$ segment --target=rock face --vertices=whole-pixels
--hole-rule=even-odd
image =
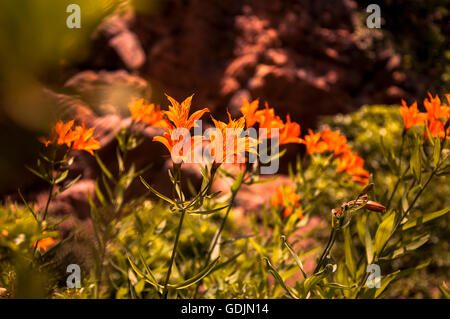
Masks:
[[[125,66],[152,80],[163,91],[180,99],[196,92],[196,105],[209,107],[220,116],[228,107],[233,115],[237,115],[242,97],[257,98],[267,101],[284,115],[288,113],[305,127],[311,127],[319,115],[351,111],[365,103],[397,103],[407,94],[400,88],[405,78],[398,70],[400,60],[379,31],[367,29],[358,15],[356,2],[348,0],[342,1],[311,0],[281,1],[240,0],[220,1],[188,1],[175,0],[164,2],[159,11],[152,14],[129,14],[106,26],[100,32],[100,44],[106,37],[110,44],[118,42],[117,34],[134,33],[133,44],[138,38],[146,55],[146,62],[131,66],[129,61],[141,59],[116,51],[116,68]],[[115,63],[109,59],[102,64],[102,51],[95,51],[93,68],[100,69]],[[140,47],[136,43],[125,47]]]

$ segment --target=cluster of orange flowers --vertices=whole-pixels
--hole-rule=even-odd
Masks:
[[[269,108],[267,102],[264,109],[258,110],[259,104],[259,100],[257,99],[251,102],[244,99],[244,104],[240,110],[244,116],[248,128],[253,127],[257,124],[260,129],[266,129],[267,131],[266,136],[262,136],[261,138],[272,138],[272,129],[277,129],[273,132],[278,135],[278,141],[279,145],[291,143],[300,143],[303,141],[300,137],[301,128],[299,124],[295,122],[291,122],[290,116],[287,115],[285,124],[278,115],[277,117],[273,108]]]
[[[334,155],[338,160],[338,166],[336,170],[338,172],[345,172],[351,175],[352,180],[360,183],[367,184],[369,179],[369,172],[364,169],[364,160],[359,156],[357,152],[352,152],[351,147],[347,144],[347,140],[345,136],[341,135],[339,130],[333,131],[327,128],[320,132],[315,133],[309,129],[309,134],[304,137],[304,142],[308,154],[320,153],[328,151],[334,153]]]
[[[284,217],[289,217],[293,212],[295,208],[300,207],[300,195],[294,192],[290,186],[281,186],[277,188],[275,195],[271,198],[271,205],[274,207],[283,207],[284,209],[283,213]],[[304,218],[303,214],[300,213],[299,220]]]
[[[93,151],[100,149],[100,144],[96,139],[92,137],[94,128],[85,129],[86,128],[83,122],[81,126],[79,124],[74,127],[74,121],[72,120],[66,123],[62,121],[57,122],[53,129],[53,135],[50,139],[42,138],[38,139],[46,146],[50,144],[65,145],[70,148],[74,150],[83,150],[88,152],[92,155],[94,154]]]
[[[291,121],[289,115],[285,123],[275,114],[274,109],[269,108],[267,104],[265,109],[257,111],[259,102],[257,99],[251,103],[244,99],[244,104],[241,110],[243,116],[235,121],[228,112],[228,123],[223,122],[212,118],[215,127],[222,135],[222,144],[217,140],[217,136],[211,136],[210,141],[204,141],[201,136],[195,136],[191,138],[191,151],[199,145],[211,148],[211,155],[215,157],[215,165],[219,165],[224,162],[228,162],[233,159],[234,163],[243,161],[245,159],[239,158],[243,152],[256,152],[255,146],[260,142],[249,136],[242,137],[241,134],[246,128],[252,127],[258,123],[259,128],[266,128],[268,133],[259,138],[271,138],[271,129],[274,128],[278,134],[279,144],[296,143],[301,143],[300,134],[300,125]],[[179,129],[185,129],[188,131],[195,125],[195,121],[200,119],[210,109],[206,108],[195,112],[189,116],[192,96],[184,100],[181,104],[171,97],[167,96],[171,104],[168,111],[162,111],[157,107],[152,104],[147,104],[141,100],[137,101],[135,100],[129,105],[130,111],[134,120],[146,123],[155,126],[166,128],[168,130],[161,136],[157,136],[153,139],[163,144],[171,153],[173,162],[186,161],[186,155],[181,154],[181,149],[174,152],[174,146],[179,143],[185,138],[182,134],[176,139],[172,139],[174,130]],[[228,143],[233,139],[235,143]],[[230,145],[234,147],[230,149]]]
[[[449,140],[450,130],[450,126],[447,130],[447,135],[445,131],[445,123],[449,121],[450,115],[450,94],[445,95],[449,105],[443,104],[437,94],[433,99],[434,97],[428,92],[429,98],[425,98],[424,103],[426,113],[419,112],[417,102],[414,102],[409,108],[404,100],[402,100],[402,106],[399,108],[404,121],[405,130],[417,125],[426,125],[433,138],[439,137],[443,139],[446,135]],[[425,137],[429,137],[426,131],[425,132]]]

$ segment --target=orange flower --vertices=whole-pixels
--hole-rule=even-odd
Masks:
[[[337,172],[341,172],[345,171],[352,176],[352,180],[358,182],[365,184],[368,183],[369,178],[370,174],[363,168],[364,160],[360,157],[359,157],[357,152],[353,153],[349,151],[341,155],[339,158],[338,166],[336,170]]]
[[[210,135],[211,141],[210,145],[211,149],[211,155],[215,157],[214,163],[217,167],[222,163],[245,163],[245,153],[250,152],[254,154],[257,154],[256,146],[258,142],[257,140],[249,136],[243,136],[243,132],[245,128],[245,118],[243,117],[233,121],[229,112],[227,112],[229,121],[226,123],[212,119],[217,130],[217,134]]]
[[[418,112],[418,107],[416,102],[413,103],[409,108],[404,100],[402,100],[402,105],[400,108],[400,112],[403,118],[405,127],[405,130],[407,130],[413,126],[418,125],[424,125],[426,122],[426,114]]]
[[[257,121],[255,114],[255,113],[259,106],[259,99],[257,99],[251,102],[244,98],[243,101],[244,101],[244,105],[240,108],[241,113],[244,115],[246,121],[247,127],[252,127]]]
[[[290,186],[284,186],[286,187],[279,186],[271,200],[271,204],[274,208],[279,206],[284,207],[284,214],[283,212],[284,217],[290,216],[295,208],[300,206],[300,195],[294,192]],[[303,219],[304,215],[300,214],[299,219]]]
[[[165,112],[167,118],[173,123],[171,124],[169,123],[172,129],[175,128],[185,128],[189,130],[194,126],[195,122],[201,118],[205,112],[209,112],[208,108],[203,109],[195,112],[190,116],[189,115],[191,103],[193,96],[188,97],[180,104],[174,99],[170,96],[166,95],[170,102],[171,102],[172,106],[169,106],[169,110]]]
[[[93,135],[94,128],[92,128],[86,129],[84,123],[82,123],[82,126],[76,126],[74,131],[76,136],[77,136],[73,143],[72,149],[77,150],[83,150],[88,152],[92,155],[94,155],[93,151],[96,150],[100,149],[100,145],[98,141],[93,138],[92,137],[92,133]]]
[[[266,103],[264,109],[256,111],[255,113],[255,117],[256,119],[259,124],[259,128],[265,129],[267,130],[261,137],[261,138],[266,139],[270,139],[272,134],[271,129],[276,129],[280,130],[283,128],[284,124],[282,120],[277,115],[276,117],[275,112],[273,108],[269,108],[268,104]]]
[[[441,105],[441,103],[440,99],[437,94],[435,98],[433,98],[430,92],[428,92],[428,93],[430,100],[427,99],[429,98],[425,98],[424,103],[424,105],[427,111],[428,118],[430,119],[434,119],[438,120],[443,119],[444,121],[448,119],[449,112],[448,111],[448,106],[444,105]]]
[[[155,136],[152,140],[162,143],[169,151],[171,153],[172,159],[175,163],[179,163],[182,161],[186,161],[188,154],[182,154],[184,147],[180,147],[180,150],[174,152],[174,146],[179,143],[186,143],[185,138],[188,134],[189,130],[195,125],[195,121],[201,118],[205,112],[209,112],[209,109],[205,108],[195,112],[190,117],[189,114],[191,104],[192,96],[186,99],[180,104],[170,96],[166,95],[172,105],[169,106],[169,110],[164,112],[168,119],[167,124],[168,132],[164,132],[163,136]],[[197,138],[191,138],[191,151],[198,145],[199,139]],[[172,139],[174,133],[178,135],[176,139]],[[175,129],[185,129],[182,131],[178,131]]]
[[[308,130],[309,135],[306,135],[303,142],[306,146],[307,152],[308,154],[321,153],[327,150],[328,148],[328,144],[323,141],[319,141],[321,138],[321,133],[313,133],[313,131],[312,130]]]
[[[53,244],[54,246],[55,241],[53,238],[49,237],[48,238],[44,238],[38,241],[35,241],[34,245],[33,243],[33,247],[37,247],[36,246],[44,251],[47,251]]]
[[[155,106],[155,104],[149,104],[142,98],[136,101],[133,97],[132,102],[130,102],[128,106],[133,120],[142,122],[150,125],[156,127],[166,127],[167,125],[164,119],[164,112],[160,110],[160,106]]]
[[[270,108],[266,102],[264,109],[258,111],[259,99],[250,102],[243,98],[244,104],[240,110],[244,116],[246,121],[247,127],[253,127],[257,122],[260,129],[266,129],[259,138],[262,139],[269,139],[272,137],[272,133],[271,129],[276,129],[276,136],[278,136],[280,145],[291,143],[302,143],[303,141],[300,137],[300,126],[298,123],[292,122],[289,115],[287,115],[285,124],[278,115],[276,117],[274,108]]]
[[[50,144],[65,145],[70,148],[76,150],[84,150],[88,152],[93,155],[93,151],[100,148],[99,142],[92,138],[94,128],[86,129],[83,122],[82,126],[77,126],[73,129],[74,120],[72,120],[66,123],[60,120],[56,124],[53,130],[54,131],[52,139],[40,138],[39,137],[39,141],[43,143],[46,147]]]
[[[301,132],[301,128],[299,124],[295,122],[291,122],[290,116],[288,114],[286,118],[286,123],[285,123],[280,131],[279,140],[279,144],[281,145],[291,143],[302,143],[305,141],[299,137]]]
[[[333,152],[337,156],[345,153],[349,151],[350,151],[350,147],[347,143],[347,140],[345,136],[341,135],[339,130],[333,131],[332,132],[329,128],[325,128],[321,133],[322,140],[327,144],[327,150]]]

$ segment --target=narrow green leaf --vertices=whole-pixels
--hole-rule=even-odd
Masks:
[[[389,215],[385,215],[383,219],[376,232],[374,241],[375,251],[378,255],[380,253],[381,249],[382,249],[389,238],[392,230],[393,228],[395,218],[395,214],[391,212]]]
[[[440,160],[441,146],[440,139],[438,138],[440,137],[436,138],[433,149],[433,163],[434,167],[438,167],[437,166]]]
[[[370,233],[368,222],[368,219],[365,224],[365,247],[366,251],[367,263],[368,265],[372,263],[374,254],[373,247],[373,242]]]
[[[221,207],[209,210],[199,211],[188,211],[188,214],[194,214],[192,215],[198,214],[203,215],[207,215],[218,212],[230,206],[228,205],[226,205]]]
[[[112,174],[108,169],[100,158],[98,154],[96,152],[95,154],[95,158],[102,171],[110,180],[114,181],[114,178]]]
[[[219,256],[202,270],[197,274],[190,278],[180,283],[172,285],[167,285],[170,287],[177,289],[183,289],[188,288],[188,287],[193,285],[201,280],[209,274],[214,268],[217,264],[220,258],[220,256]]]
[[[54,183],[57,184],[63,181],[67,178],[69,171],[70,170],[66,170],[60,174],[56,179]]]
[[[286,285],[278,272],[271,264],[268,258],[264,257],[263,259],[264,259],[269,272],[274,278],[282,287],[288,294],[291,297],[295,299],[299,299],[299,297]]]
[[[352,238],[350,233],[350,229],[348,227],[343,229],[344,237],[344,248],[346,267],[347,265],[350,274],[353,279],[355,278],[356,274],[356,267],[355,260],[353,255],[353,251],[354,247],[353,248]]]
[[[147,189],[148,189],[156,195],[162,199],[175,206],[177,206],[176,203],[167,197],[163,195],[150,186],[143,178],[141,175],[140,177],[139,177],[141,181]]]
[[[437,218],[442,216],[446,214],[450,211],[450,206],[440,210],[432,213],[424,214],[420,216],[407,221],[406,223],[401,226],[402,231],[403,230],[407,230],[414,227],[418,226]]]
[[[287,248],[290,253],[293,257],[301,271],[305,279],[307,278],[307,276],[305,272],[304,273],[303,265],[299,257],[298,256],[291,247],[287,241],[286,237],[283,235],[281,238],[284,244]]]

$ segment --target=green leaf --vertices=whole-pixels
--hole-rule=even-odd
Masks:
[[[230,206],[228,205],[226,205],[221,207],[209,210],[199,211],[188,211],[188,214],[194,214],[207,215],[218,212]]]
[[[70,170],[66,170],[60,174],[56,179],[54,183],[57,184],[65,180],[68,175],[69,171]]]
[[[368,219],[365,224],[365,247],[366,251],[367,263],[368,265],[372,263],[374,254],[373,247],[373,242],[370,233],[368,222]]]
[[[30,167],[26,165],[24,166],[32,173],[38,177],[48,182],[49,182],[47,174],[45,174],[45,176],[42,174],[38,172]]]
[[[25,199],[19,188],[18,191],[20,197],[26,207],[31,213],[35,219],[37,221],[38,221],[38,217],[35,211],[28,203]]]
[[[167,285],[172,288],[179,289],[183,289],[188,288],[188,287],[193,285],[201,280],[209,274],[214,268],[217,264],[220,258],[220,256],[219,256],[202,270],[197,274],[190,278],[180,283],[172,285]]]
[[[380,253],[385,244],[388,240],[391,234],[391,232],[393,228],[395,218],[395,214],[391,212],[389,215],[385,215],[382,222],[381,223],[378,227],[377,232],[376,232],[374,241],[376,254]]]
[[[271,264],[268,258],[264,257],[263,258],[265,261],[269,272],[274,278],[282,287],[288,294],[291,297],[295,299],[299,299],[299,297],[286,285],[278,272]]]
[[[305,279],[307,278],[307,276],[305,272],[304,273],[303,265],[300,259],[288,243],[286,237],[283,235],[281,238],[284,244],[287,248],[290,253],[293,257],[301,271]]]
[[[403,270],[399,270],[395,272],[382,277],[381,281],[381,285],[380,288],[375,289],[375,293],[374,297],[377,298],[381,295],[392,282],[397,280],[408,275],[417,270],[424,268],[429,265],[429,264],[431,260],[428,260],[423,263],[415,267]]]
[[[403,230],[407,230],[414,227],[421,225],[432,220],[442,216],[446,214],[450,211],[450,206],[441,210],[431,213],[425,214],[407,221],[406,223],[401,226],[402,231]]]
[[[158,286],[162,286],[158,284],[158,282],[153,274],[151,270],[145,261],[145,260],[140,251],[138,251],[139,257],[144,266],[147,273],[149,275],[151,280]],[[162,292],[162,290],[159,291]]]
[[[429,240],[430,236],[429,234],[424,234],[426,235],[422,236],[416,240],[413,241],[393,251],[386,259],[394,259],[406,253],[414,250],[420,247],[424,244]],[[380,258],[383,259],[385,258]]]
[[[68,183],[59,188],[60,189],[56,192],[55,193],[53,197],[55,197],[61,193],[68,189],[78,181],[82,176],[80,173],[79,175],[72,180]]]
[[[139,177],[141,181],[147,189],[148,189],[156,195],[162,199],[175,206],[177,206],[176,203],[167,197],[163,195],[150,186],[143,178],[141,175],[140,177]]]
[[[433,149],[433,163],[434,167],[438,167],[437,166],[440,160],[441,148],[440,138],[436,138]]]
[[[417,182],[420,183],[421,177],[421,162],[420,145],[416,144],[412,152],[410,160],[410,166],[414,176]]]
[[[114,181],[114,178],[112,174],[107,168],[100,158],[96,152],[95,154],[95,158],[103,173],[112,181]]]
[[[328,264],[323,270],[306,279],[303,283],[305,297],[309,292],[312,288],[313,288],[319,283],[331,272],[331,268],[334,267],[330,264]]]
[[[139,268],[134,264],[132,260],[128,257],[128,260],[132,268],[137,275],[142,278],[147,282],[153,286],[158,289],[158,291],[162,290],[164,287],[156,282],[154,281],[139,270]]]
[[[356,267],[355,260],[353,254],[353,248],[352,238],[350,233],[350,229],[348,227],[343,229],[344,237],[344,249],[346,266],[347,266],[349,271],[352,278],[355,278],[356,272]]]

